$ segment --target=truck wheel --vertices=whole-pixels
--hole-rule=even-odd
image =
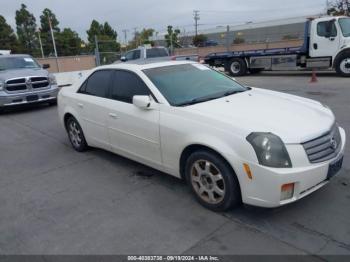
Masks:
[[[346,52],[342,54],[341,54],[339,58],[337,59],[336,68],[336,72],[340,75],[344,77],[350,77],[350,52]]]
[[[231,76],[241,76],[246,75],[247,71],[247,67],[246,63],[243,59],[239,58],[232,58],[228,63],[225,70],[229,72]]]
[[[218,155],[209,151],[203,150],[192,153],[186,162],[185,171],[187,181],[193,193],[200,204],[213,211],[226,211],[241,204],[241,195],[239,183],[237,178],[231,167]]]

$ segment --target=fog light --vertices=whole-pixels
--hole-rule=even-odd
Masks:
[[[287,200],[293,198],[294,194],[294,183],[290,183],[292,184],[286,184],[281,187],[281,201]]]

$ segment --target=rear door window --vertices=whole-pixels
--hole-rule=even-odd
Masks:
[[[108,89],[110,84],[111,78],[113,71],[111,70],[100,70],[102,71],[97,71],[90,76],[87,81],[85,81],[79,91],[81,93],[94,96],[106,98],[108,95]]]

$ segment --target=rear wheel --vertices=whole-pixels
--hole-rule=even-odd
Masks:
[[[186,163],[186,178],[198,202],[205,207],[214,211],[226,211],[240,204],[241,202],[241,194],[238,180],[231,167],[218,155],[209,151],[198,151],[191,154]]]
[[[74,117],[69,117],[66,122],[66,126],[69,139],[73,147],[76,151],[81,152],[86,151],[88,148],[87,141],[86,143],[85,137],[83,131],[78,122]]]
[[[337,59],[336,66],[336,72],[340,75],[346,77],[350,77],[350,51],[349,51],[339,55],[341,56]]]
[[[241,76],[246,75],[247,71],[247,66],[245,61],[243,60],[245,59],[237,58],[233,58],[227,63],[226,67],[226,71],[227,71],[233,76]]]

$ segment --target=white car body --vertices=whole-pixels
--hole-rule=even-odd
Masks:
[[[330,109],[313,100],[276,92],[255,88],[243,93],[185,107],[172,107],[142,70],[170,65],[183,64],[192,62],[161,62],[143,65],[127,64],[117,64],[98,68],[94,70],[107,69],[122,69],[134,72],[145,82],[158,101],[152,104],[152,110],[143,110],[133,105],[105,98],[101,98],[77,93],[83,80],[72,87],[65,87],[60,91],[58,99],[59,115],[63,125],[67,114],[74,116],[80,124],[84,132],[87,143],[91,146],[101,148],[129,158],[179,178],[182,178],[181,157],[186,148],[196,145],[204,146],[217,152],[231,165],[239,181],[243,203],[263,207],[276,207],[293,202],[313,192],[328,183],[327,175],[330,164],[343,156],[346,138],[345,131],[340,127],[341,143],[337,156],[321,163],[314,164],[310,163],[302,143],[315,139],[329,131],[336,121]],[[260,165],[254,150],[246,137],[253,132],[270,132],[279,136],[284,143],[293,164],[293,168],[272,168]],[[293,198],[281,201],[281,186],[293,182],[295,186]],[[249,164],[253,178],[248,177],[243,164]]]

